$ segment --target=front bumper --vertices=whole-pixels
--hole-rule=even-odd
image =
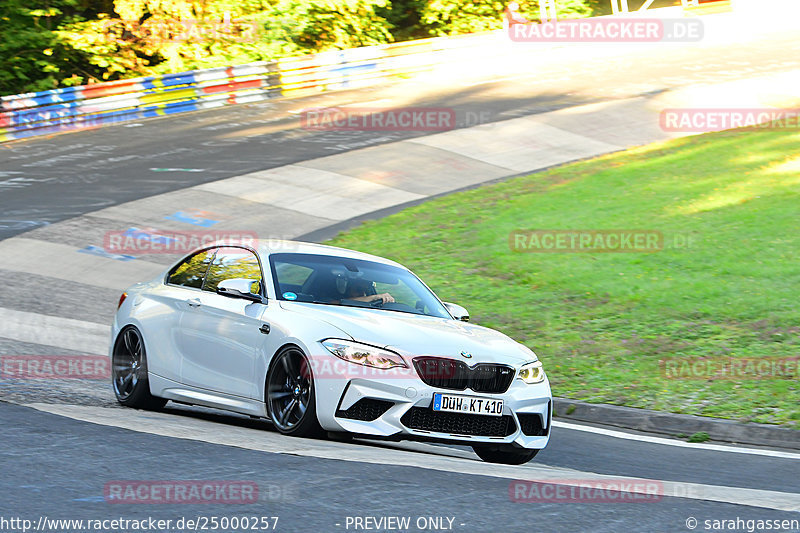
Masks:
[[[317,381],[317,414],[322,427],[328,431],[345,432],[382,437],[449,441],[467,445],[478,444],[509,444],[528,449],[543,449],[549,440],[552,412],[552,398],[548,380],[531,386],[516,378],[505,393],[498,394],[477,393],[470,390],[460,391],[430,387],[418,378],[388,379],[357,379],[350,379]],[[504,400],[502,417],[483,415],[455,415],[432,411],[431,406],[434,392]],[[361,402],[361,400],[378,400],[378,402]],[[359,418],[376,418],[369,420],[354,419]]]

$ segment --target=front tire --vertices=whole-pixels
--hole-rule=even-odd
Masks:
[[[528,449],[520,448],[510,445],[505,445],[483,446],[476,445],[472,447],[475,452],[483,461],[492,463],[514,465],[521,465],[526,463],[533,459],[539,451],[538,449]]]
[[[168,400],[154,396],[150,393],[148,379],[146,354],[142,336],[137,328],[130,326],[123,329],[117,338],[112,355],[112,383],[115,395],[119,403],[125,406],[142,409],[158,409],[164,406]]]
[[[279,352],[274,358],[267,376],[265,399],[270,420],[278,431],[282,434],[299,437],[316,437],[324,434],[316,416],[315,386],[308,359],[299,347],[289,346]]]

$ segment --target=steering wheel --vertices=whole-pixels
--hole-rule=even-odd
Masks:
[[[382,307],[384,303],[382,298],[378,298],[369,302],[370,306],[373,307],[377,308]]]

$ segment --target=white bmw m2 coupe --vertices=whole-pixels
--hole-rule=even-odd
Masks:
[[[526,463],[548,444],[553,404],[549,383],[541,363],[531,350],[497,331],[469,323],[465,308],[441,301],[414,273],[393,261],[355,251],[293,241],[268,241],[252,247],[231,243],[217,243],[192,253],[152,280],[132,286],[122,295],[113,325],[110,352],[114,393],[121,404],[138,408],[160,408],[167,400],[222,409],[269,419],[280,433],[297,436],[350,435],[397,439],[419,439],[471,446],[484,461],[512,464]]]

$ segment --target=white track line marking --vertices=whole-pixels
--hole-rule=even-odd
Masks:
[[[737,447],[715,444],[693,443],[653,436],[635,434],[624,432],[558,421],[553,421],[552,426],[561,428],[597,434],[622,439],[687,448],[754,455],[800,460],[800,453],[787,452],[752,448]]]
[[[167,413],[149,412],[127,409],[55,404],[34,403],[27,406],[41,411],[97,424],[127,429],[139,432],[273,453],[366,463],[415,467],[432,470],[487,476],[512,480],[532,481],[577,486],[591,481],[612,483],[640,481],[659,483],[664,496],[736,504],[785,511],[800,511],[800,494],[754,489],[613,476],[533,464],[522,467],[485,463],[481,461],[442,455],[447,451],[434,454],[424,454],[388,448],[380,448],[328,441],[293,438],[288,438],[275,432],[236,426]],[[628,493],[647,493],[634,485]]]
[[[86,354],[103,355],[107,353],[110,342],[110,327],[106,325],[67,318],[20,311],[0,307],[0,337],[11,339],[18,341],[56,347]]]

